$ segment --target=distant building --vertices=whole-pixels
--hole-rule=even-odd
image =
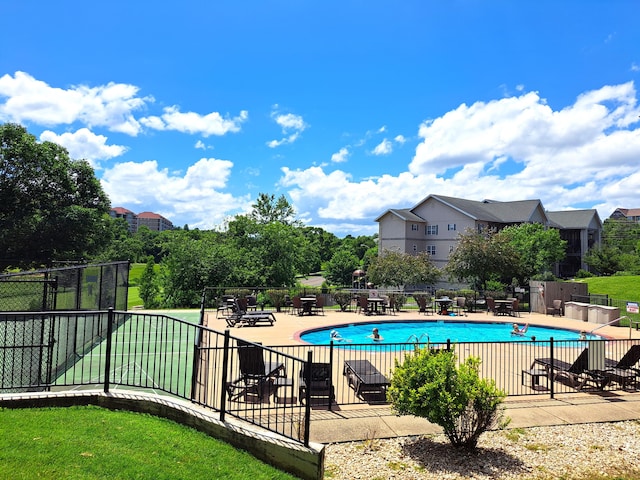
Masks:
[[[129,231],[134,234],[137,230],[137,215],[133,212],[129,210],[122,207],[115,207],[110,210],[110,216],[114,218],[121,218],[125,220],[129,227]]]
[[[138,223],[138,229],[143,225],[154,231],[160,231],[171,230],[174,228],[172,222],[160,215],[152,212],[142,212],[137,215]]]
[[[640,208],[634,208],[630,209],[622,208],[618,208],[611,214],[610,218],[616,220],[626,220],[637,223],[640,223]]]
[[[115,207],[110,210],[110,216],[114,218],[121,218],[128,222],[130,233],[135,233],[138,231],[139,227],[143,225],[154,231],[172,230],[174,228],[172,222],[160,215],[153,212],[142,212],[137,214],[123,207]]]

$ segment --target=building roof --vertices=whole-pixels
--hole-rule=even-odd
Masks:
[[[602,223],[596,209],[584,209],[582,210],[575,210],[547,212],[548,217],[554,227],[562,229],[582,229],[589,228],[592,222],[595,218],[599,225]]]
[[[489,200],[477,201],[439,195],[429,195],[422,203],[430,197],[445,204],[467,215],[477,221],[484,221],[496,223],[519,223],[529,221],[533,218],[536,211],[539,207],[543,212],[542,205],[540,200],[525,200],[504,202]]]
[[[425,222],[425,220],[412,212],[411,213],[411,209],[389,209],[389,210],[375,219],[377,223],[383,216],[389,213],[398,217],[403,220],[408,221],[414,222],[418,223]]]
[[[158,219],[165,218],[160,215],[156,213],[152,212],[145,211],[138,214],[139,219],[140,218],[154,219]]]
[[[633,208],[629,209],[625,208],[617,208],[614,212],[614,213],[619,212],[626,217],[635,217],[640,216],[640,208]]]
[[[113,207],[115,208],[111,208],[111,210],[116,212],[117,214],[122,215],[126,215],[128,214],[135,215],[135,213],[125,208],[121,207]]]

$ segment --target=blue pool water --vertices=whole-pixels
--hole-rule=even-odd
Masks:
[[[531,341],[533,335],[537,341],[547,341],[552,337],[556,340],[579,340],[579,332],[568,330],[535,326],[530,326],[524,336],[511,335],[512,323],[488,322],[423,321],[403,322],[370,322],[358,324],[351,324],[307,331],[301,334],[300,339],[311,344],[321,345],[330,344],[330,332],[335,329],[345,341],[339,343],[352,343],[357,344],[378,343],[367,337],[372,333],[372,328],[378,328],[380,334],[384,339],[382,343],[398,343],[419,342],[444,343],[449,339],[453,342],[489,342],[512,341]],[[602,337],[595,335],[587,335],[587,339],[597,339]]]

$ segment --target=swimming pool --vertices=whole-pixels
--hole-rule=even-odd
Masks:
[[[376,343],[370,338],[373,328],[377,328],[384,339],[382,343],[411,343],[420,342],[443,343],[449,340],[453,342],[496,342],[505,341],[514,342],[531,341],[533,336],[538,341],[548,341],[552,336],[554,340],[579,340],[579,332],[571,330],[531,325],[524,336],[511,335],[512,326],[513,322],[465,322],[438,320],[437,321],[371,322],[356,324],[349,324],[305,331],[300,336],[300,340],[317,345],[328,345],[331,340],[331,331],[335,330],[344,341],[335,343],[353,343],[357,344]],[[599,335],[587,335],[587,339],[600,339]]]

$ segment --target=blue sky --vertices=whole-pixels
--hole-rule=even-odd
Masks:
[[[64,144],[72,157],[89,159],[115,207],[161,213],[179,226],[219,228],[230,216],[248,211],[259,193],[286,195],[305,224],[322,227],[340,236],[377,234],[375,219],[389,208],[410,208],[432,193],[478,200],[540,199],[548,210],[596,208],[604,220],[618,207],[640,208],[640,110],[637,91],[640,84],[640,3],[635,0],[439,1],[328,0],[319,3],[304,0],[140,2],[21,1],[0,3],[0,122],[19,122],[40,139]]]

